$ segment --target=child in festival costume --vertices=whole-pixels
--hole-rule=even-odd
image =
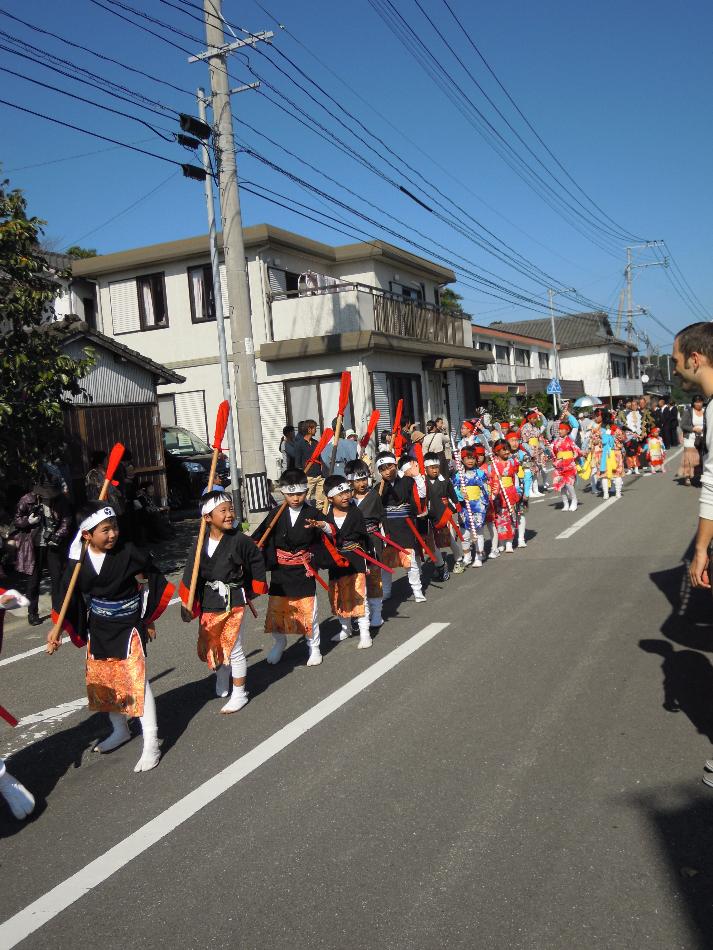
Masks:
[[[452,483],[441,474],[440,457],[435,454],[427,453],[424,457],[424,464],[426,479],[428,510],[430,524],[429,535],[436,558],[436,571],[433,577],[439,581],[447,581],[450,575],[440,549],[450,546],[454,557],[454,573],[462,573],[464,569],[462,546],[454,528],[461,506]]]
[[[466,446],[472,446],[476,440],[476,433],[475,435],[476,423],[472,420],[468,419],[462,421],[460,428],[460,433],[461,437],[457,445],[459,449]]]
[[[479,466],[479,459],[484,460],[485,451],[482,445],[477,444],[460,450],[460,465],[452,477],[452,483],[456,497],[461,507],[461,519],[464,552],[462,561],[463,567],[471,566],[475,568],[481,567],[484,556],[484,527],[488,506],[488,473]]]
[[[266,658],[268,663],[275,664],[279,662],[286,647],[288,636],[305,636],[309,652],[307,666],[315,666],[322,663],[316,593],[316,571],[312,565],[314,549],[325,535],[334,538],[335,528],[324,521],[314,521],[317,511],[313,505],[305,504],[308,490],[307,477],[302,469],[291,468],[282,473],[278,483],[285,499],[286,505],[265,540],[263,551],[267,568],[270,572],[269,597],[264,631],[273,636],[273,645]],[[252,535],[253,540],[261,541],[276,516],[272,511]]]
[[[35,801],[33,795],[11,774],[7,771],[4,760],[0,757],[0,798],[4,799],[15,818],[19,821],[26,819],[33,811],[35,807]],[[14,589],[7,589],[0,587],[0,651],[2,646],[4,617],[6,609],[12,609],[28,607],[30,601]],[[18,721],[0,706],[0,717],[4,718],[10,725],[16,725]]]
[[[324,491],[330,503],[325,519],[335,527],[335,543],[337,554],[329,568],[329,598],[333,613],[339,618],[342,630],[331,639],[337,642],[347,639],[351,636],[351,620],[357,619],[359,632],[359,649],[371,648],[372,644],[369,626],[369,614],[367,598],[367,560],[362,553],[373,554],[365,519],[358,507],[352,500],[351,484],[340,475],[332,475],[325,478]]]
[[[128,718],[139,717],[143,737],[143,753],[134,770],[139,772],[152,770],[160,761],[155,702],[146,671],[146,642],[155,637],[155,621],[162,615],[175,589],[156,569],[149,558],[131,543],[118,547],[119,532],[115,511],[103,501],[89,502],[80,512],[79,530],[70,548],[69,559],[59,595],[63,600],[76,564],[81,560],[77,584],[63,626],[77,646],[87,643],[86,682],[90,710],[109,713],[112,729],[111,735],[95,746],[95,751],[105,753],[112,751],[131,739]],[[61,633],[48,635],[48,652],[54,652],[59,646]],[[85,557],[81,561],[82,541],[87,545]],[[52,613],[53,621],[58,622],[57,603]],[[139,584],[148,580],[148,588],[143,593]]]
[[[660,428],[654,427],[650,430],[646,445],[648,458],[652,473],[665,472],[665,447],[660,435]]]
[[[532,482],[530,492],[530,497],[540,497],[541,493],[539,484],[541,479],[544,489],[546,485],[545,470],[546,456],[546,445],[540,423],[542,416],[538,409],[532,408],[525,412],[523,425],[520,430],[521,443],[530,452],[531,460]]]
[[[508,432],[507,440],[510,447],[512,458],[518,462],[518,474],[519,499],[516,511],[518,524],[518,534],[517,538],[518,548],[526,546],[526,516],[529,505],[529,500],[533,487],[536,483],[533,477],[532,464],[532,458],[526,447],[521,443],[519,430],[512,429]]]
[[[386,535],[396,546],[390,545],[383,551],[383,563],[390,568],[403,567],[408,570],[408,578],[416,603],[422,603],[427,600],[423,594],[418,554],[419,543],[407,522],[409,518],[414,524],[420,508],[420,499],[425,499],[425,482],[422,495],[413,478],[407,475],[398,478],[396,457],[390,452],[382,452],[377,455],[376,466],[383,483],[381,497],[385,510],[386,519],[385,523]],[[383,600],[388,600],[391,595],[392,575],[387,572],[382,572]],[[405,468],[413,464],[413,460],[409,458],[402,461]]]
[[[624,429],[624,450],[626,470],[630,473],[637,475],[639,474],[640,456],[640,448],[639,441],[635,434],[629,429]]]
[[[608,464],[608,474],[615,491],[615,499],[622,498],[623,479],[625,468],[625,439],[623,430],[616,423],[612,422],[610,426],[610,432],[614,441],[610,454]]]
[[[561,493],[563,501],[562,510],[567,511],[577,511],[578,501],[575,488],[577,474],[576,459],[582,455],[581,450],[570,437],[571,427],[568,421],[563,420],[558,423],[559,436],[552,442],[552,449],[555,472],[553,480],[553,487]]]
[[[186,608],[188,600],[195,557],[195,543],[188,558],[179,594],[184,605],[181,612],[185,623],[199,616],[199,628],[197,648],[199,659],[216,671],[216,696],[227,698],[232,674],[232,690],[230,698],[221,710],[222,714],[235,713],[248,703],[248,696],[245,687],[247,664],[241,637],[241,626],[248,597],[258,596],[267,592],[264,560],[261,552],[252,540],[234,527],[234,512],[231,498],[222,487],[216,486],[201,498],[201,514],[208,526],[207,536],[199,561],[198,584],[191,614]]]
[[[500,438],[492,446],[493,457],[489,466],[489,489],[494,518],[494,523],[497,534],[497,548],[504,540],[506,553],[513,553],[513,543],[517,521],[517,506],[519,498],[519,489],[517,475],[520,463],[511,457],[510,446],[506,440]]]
[[[346,463],[345,468],[346,479],[351,485],[354,501],[364,518],[375,558],[383,562],[384,541],[376,535],[383,534],[383,521],[386,514],[376,486],[370,486],[370,472],[365,460],[355,460]],[[367,602],[370,629],[382,627],[382,598],[383,594],[382,569],[372,562],[367,562]]]

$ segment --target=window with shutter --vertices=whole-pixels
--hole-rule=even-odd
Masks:
[[[174,393],[175,403],[175,411],[176,425],[186,429],[204,440],[208,441],[207,421],[205,403],[205,395],[204,390]]]
[[[135,279],[117,281],[109,283],[110,308],[114,335],[139,331],[141,326]]]
[[[188,268],[188,276],[191,317],[193,323],[208,322],[216,319],[212,274],[211,264],[206,264]]]
[[[166,302],[165,282],[163,273],[157,273],[142,276],[137,278],[136,283],[141,330],[152,330],[168,327],[168,316]]]
[[[379,410],[380,414],[377,430],[379,438],[383,432],[391,432],[393,424],[391,416],[389,393],[387,374],[384,372],[374,372],[371,374],[374,403],[374,409]]]

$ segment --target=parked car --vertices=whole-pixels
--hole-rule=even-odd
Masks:
[[[162,429],[165,458],[166,462],[169,503],[172,508],[183,508],[195,502],[207,484],[212,458],[212,450],[209,445],[189,430],[180,427],[170,426]],[[216,483],[225,487],[230,484],[229,463],[227,457],[221,454],[218,459],[216,470]]]

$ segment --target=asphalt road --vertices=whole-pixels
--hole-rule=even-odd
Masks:
[[[0,737],[11,768],[37,795],[37,814],[24,826],[0,812],[2,887],[0,947],[59,948],[107,944],[143,948],[503,948],[695,948],[713,945],[713,791],[699,781],[713,734],[710,597],[685,588],[683,562],[696,518],[696,491],[675,485],[670,475],[627,480],[622,500],[605,502],[584,494],[577,514],[559,512],[551,499],[531,505],[528,548],[428,589],[426,605],[406,599],[406,578],[395,584],[397,598],[371,651],[356,651],[356,639],[333,647],[319,668],[306,668],[303,644],[293,645],[278,668],[267,667],[260,623],[248,622],[250,704],[236,716],[221,717],[210,679],[195,657],[194,628],[180,623],[177,606],[168,609],[149,657],[165,757],[156,771],[136,776],[131,770],[141,751],[138,738],[109,756],[92,755],[90,745],[106,733],[105,718],[83,710],[82,654],[68,643],[53,659],[37,653],[0,666],[0,698],[23,722]],[[13,625],[1,661],[35,648],[44,629]],[[323,640],[336,630],[336,621],[324,619]],[[556,536],[584,521],[567,539]]]

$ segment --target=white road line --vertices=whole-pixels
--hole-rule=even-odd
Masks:
[[[0,947],[9,950],[110,877],[178,827],[345,704],[447,628],[449,623],[432,623],[363,672],[264,741],[93,861],[0,925]]]
[[[46,652],[46,644],[38,647],[19,653],[1,660],[0,661],[0,667],[10,664],[31,656]],[[169,602],[167,606],[171,606],[181,601],[179,597],[174,597]],[[69,642],[69,637],[63,637],[61,641],[63,644]]]

